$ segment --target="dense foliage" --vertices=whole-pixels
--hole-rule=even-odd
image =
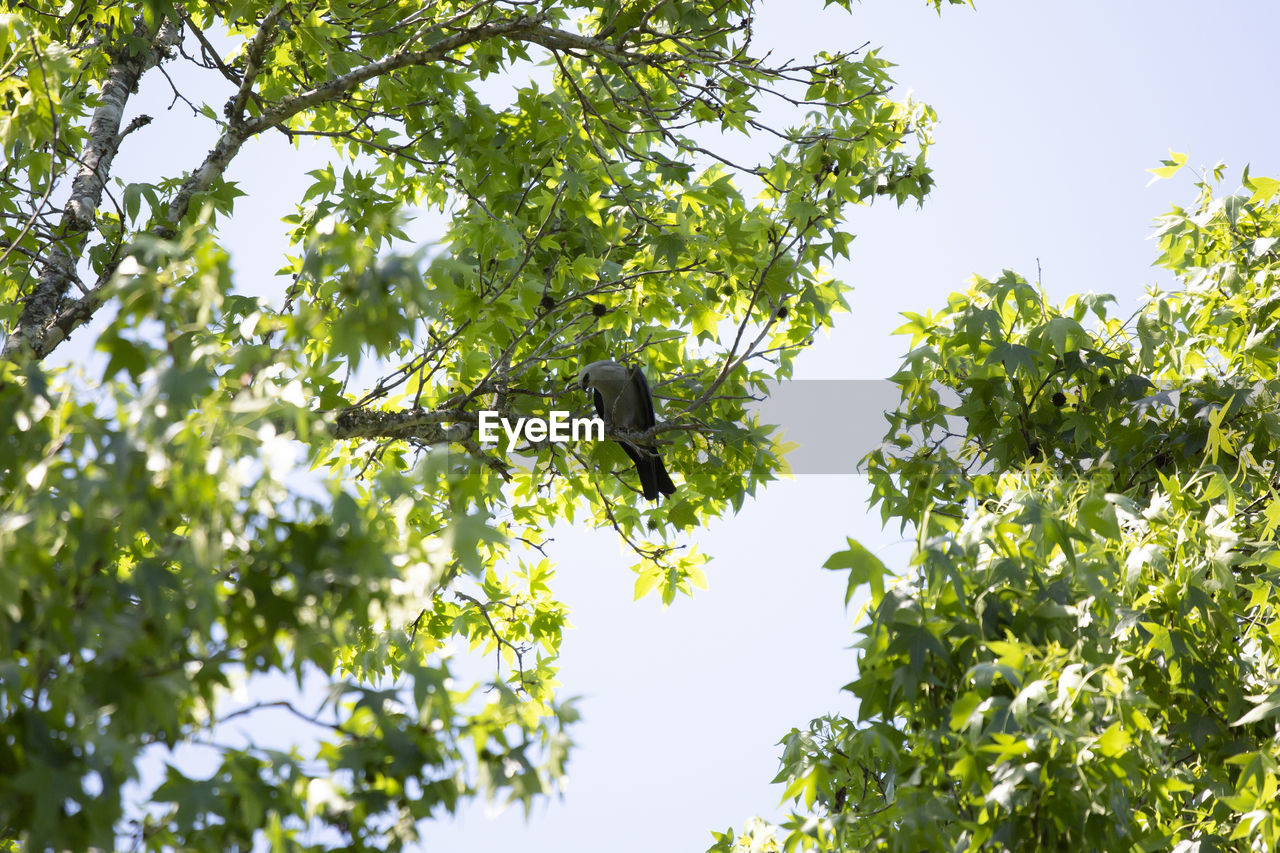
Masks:
[[[849,251],[844,209],[879,197],[919,200],[928,189],[929,108],[889,99],[888,63],[874,51],[832,52],[776,63],[753,45],[752,2],[261,0],[72,2],[9,2],[0,23],[0,567],[0,842],[29,849],[111,847],[241,850],[254,846],[395,850],[416,837],[416,823],[476,794],[529,801],[558,786],[575,711],[556,701],[556,655],[567,613],[552,591],[556,556],[542,534],[559,518],[614,528],[634,551],[637,595],[656,589],[664,601],[703,583],[703,556],[685,547],[682,531],[737,507],[780,468],[768,431],[744,418],[743,397],[790,371],[794,355],[844,302],[825,266]],[[607,356],[645,365],[663,410],[654,430],[680,489],[664,504],[645,504],[616,444],[481,446],[474,433],[479,409],[514,417],[589,406],[568,383],[581,365]],[[331,140],[335,156],[298,201],[278,299],[240,287],[218,227],[274,184],[225,177],[238,152],[266,133]],[[206,743],[219,755],[209,778],[169,768],[146,813],[125,813],[121,793],[148,746]],[[131,109],[138,88],[169,87],[164,71],[182,64],[200,81],[173,94],[206,123],[207,141]],[[228,699],[234,687],[269,672],[321,676],[331,697],[321,705]],[[228,745],[213,737],[221,720],[286,712],[307,744]],[[112,170],[120,150],[178,147],[186,167],[125,183]],[[455,639],[498,657],[493,684],[455,684],[442,651]],[[449,221],[433,248],[413,250],[404,211],[437,208]],[[746,133],[766,147],[758,165],[724,156],[721,138]],[[485,101],[479,83],[496,75],[509,82],[509,102]]]
[[[1010,271],[994,281],[978,279],[934,313],[907,315],[912,347],[895,379],[903,394],[884,445],[866,460],[883,519],[914,527],[918,541],[909,569],[896,579],[857,542],[827,565],[850,571],[849,590],[870,584],[869,618],[861,628],[859,672],[847,688],[859,700],[859,720],[826,717],[785,737],[780,780],[799,810],[779,828],[755,822],[742,835],[720,834],[716,850],[1273,850],[1280,846],[1280,441],[1280,254],[1280,181],[1243,175],[1243,190],[1222,194],[1220,166],[1199,181],[1195,205],[1170,211],[1158,221],[1159,265],[1177,278],[1176,290],[1150,289],[1138,311],[1124,322],[1109,314],[1109,296],[1082,294],[1051,306],[1042,291]],[[1170,177],[1186,159],[1180,154],[1155,173]]]

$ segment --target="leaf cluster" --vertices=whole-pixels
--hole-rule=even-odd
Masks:
[[[1053,307],[1040,290],[1011,272],[994,281],[978,279],[934,313],[907,316],[913,347],[894,379],[903,392],[884,444],[866,459],[882,515],[913,527],[918,541],[909,568],[898,578],[856,542],[827,565],[850,570],[850,588],[870,583],[869,619],[859,629],[859,675],[845,688],[859,699],[858,720],[826,717],[786,736],[779,780],[800,809],[779,827],[757,825],[744,837],[721,836],[717,849],[949,849],[1270,850],[1280,842],[1280,583],[1277,379],[1280,207],[1275,180],[1244,175],[1242,191],[1222,195],[1220,166],[1198,183],[1194,206],[1174,209],[1158,221],[1159,265],[1178,279],[1174,291],[1150,290],[1135,315],[1123,322],[1106,312],[1110,297],[1085,294]]]
[[[889,63],[873,51],[823,52],[779,64],[754,48],[752,3],[421,2],[125,1],[16,5],[0,17],[0,555],[6,593],[0,619],[0,838],[30,849],[130,846],[140,849],[399,849],[417,837],[419,823],[475,796],[530,803],[561,788],[575,707],[557,696],[557,655],[569,613],[553,592],[557,560],[546,531],[561,519],[611,527],[633,552],[637,596],[655,591],[665,603],[705,583],[705,556],[686,546],[682,532],[736,508],[783,467],[771,429],[745,417],[745,407],[846,304],[828,266],[849,253],[848,208],[878,199],[920,200],[929,188],[930,109],[890,97]],[[474,432],[482,408],[513,418],[590,408],[572,380],[582,365],[606,357],[645,365],[663,418],[645,439],[657,442],[681,489],[662,505],[642,504],[628,459],[612,444],[481,446]],[[278,298],[233,264],[220,227],[275,186],[259,177],[229,179],[236,156],[266,133],[333,144],[290,217]],[[125,813],[123,791],[150,750],[194,745],[215,756],[207,776],[171,761],[145,813]],[[125,119],[135,90],[155,83],[204,125],[208,136],[166,133],[166,117]],[[146,143],[174,149],[184,165],[169,172],[148,161],[132,182],[117,177],[116,155]],[[223,737],[229,726],[283,716],[291,725],[286,743]],[[457,685],[455,651],[493,658],[492,678]],[[767,141],[759,162],[737,163],[725,140],[746,134]],[[292,677],[300,695],[283,701],[255,695],[267,674]],[[429,244],[410,218],[425,208],[446,222]],[[67,341],[85,342],[92,358],[69,365]]]

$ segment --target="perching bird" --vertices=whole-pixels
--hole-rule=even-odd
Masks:
[[[578,380],[583,390],[592,389],[596,413],[611,427],[643,432],[656,424],[652,398],[647,382],[639,366],[630,369],[612,360],[603,360],[589,364],[581,371]],[[653,446],[622,441],[618,442],[636,466],[645,499],[656,500],[659,494],[670,495],[676,490],[657,451]]]

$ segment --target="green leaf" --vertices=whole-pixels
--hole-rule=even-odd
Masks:
[[[1127,752],[1132,744],[1132,739],[1118,721],[1109,726],[1097,740],[1097,747],[1102,754],[1109,757],[1117,757]]]
[[[870,585],[872,601],[878,601],[884,594],[884,576],[889,572],[882,562],[855,539],[846,536],[848,548],[831,555],[823,565],[823,568],[834,570],[849,570],[849,577],[844,600],[846,605],[850,602],[857,588],[865,583]]]
[[[654,569],[647,569],[639,573],[636,580],[634,588],[634,596],[633,600],[638,600],[644,597],[655,588],[658,582],[662,577],[661,571]]]
[[[1153,174],[1152,183],[1156,180],[1170,178],[1180,170],[1187,161],[1187,154],[1183,153],[1176,153],[1170,150],[1170,158],[1161,161],[1162,166],[1146,170]]]
[[[1270,201],[1280,189],[1280,180],[1269,177],[1257,177],[1245,180],[1245,186],[1252,190],[1252,195],[1249,200],[1250,204],[1258,204]]]
[[[1280,716],[1280,688],[1270,694],[1257,700],[1253,708],[1230,725],[1234,726],[1244,726],[1274,717]]]

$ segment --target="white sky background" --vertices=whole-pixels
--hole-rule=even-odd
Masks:
[[[974,272],[993,279],[1007,266],[1034,280],[1038,258],[1051,299],[1089,290],[1114,293],[1126,317],[1145,286],[1171,280],[1152,269],[1151,218],[1195,199],[1189,173],[1149,186],[1146,171],[1173,150],[1189,152],[1191,166],[1227,161],[1230,190],[1247,162],[1255,175],[1280,175],[1280,127],[1274,108],[1280,5],[1273,2],[1032,2],[980,0],[978,9],[950,8],[939,18],[919,0],[867,0],[850,15],[810,1],[765,0],[756,21],[757,40],[780,58],[850,48],[869,41],[894,63],[900,88],[933,105],[941,117],[932,158],[937,185],[921,211],[881,204],[855,212],[854,258],[835,271],[855,286],[849,313],[799,361],[798,378],[880,379],[894,371],[907,340],[889,337],[902,311],[935,309]],[[854,615],[843,608],[844,575],[818,568],[849,534],[900,569],[910,546],[867,514],[865,478],[804,476],[770,485],[740,513],[693,538],[714,559],[708,571],[712,589],[662,610],[656,596],[633,604],[630,560],[611,533],[561,525],[549,552],[559,564],[557,593],[572,609],[561,661],[562,696],[583,695],[568,797],[539,805],[527,825],[517,808],[491,819],[481,804],[425,827],[424,850],[616,851],[704,850],[711,830],[740,825],[751,814],[778,816],[777,741],[788,729],[829,711],[855,714],[856,706],[838,690],[855,676],[850,631]],[[275,134],[247,145],[228,172],[249,194],[220,229],[234,256],[239,289],[278,295],[285,216],[311,180],[301,173],[328,160],[329,153],[299,155]],[[158,121],[129,139],[118,161],[119,173],[140,181],[194,167],[181,105],[166,113],[166,83],[152,74],[144,84],[142,108]]]

